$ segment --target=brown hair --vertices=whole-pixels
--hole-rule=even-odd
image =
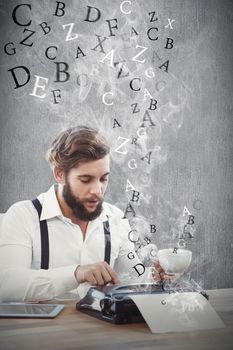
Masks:
[[[84,126],[76,126],[63,131],[59,134],[53,142],[46,154],[46,158],[48,162],[50,162],[52,166],[55,166],[67,173],[72,168],[76,166],[81,162],[86,161],[96,160],[104,158],[109,152],[109,148],[106,143],[103,137],[99,134],[97,130]]]

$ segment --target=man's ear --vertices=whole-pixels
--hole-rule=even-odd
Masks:
[[[53,174],[55,179],[57,183],[64,184],[65,182],[65,178],[64,171],[59,168],[55,166],[54,166],[53,170]]]

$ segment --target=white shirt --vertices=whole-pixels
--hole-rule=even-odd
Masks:
[[[134,252],[134,246],[128,239],[130,227],[127,219],[123,219],[123,212],[112,204],[104,203],[101,215],[96,219],[88,223],[86,235],[84,242],[80,227],[62,214],[56,195],[54,185],[47,192],[39,195],[38,198],[42,205],[42,210],[40,220],[47,220],[49,239],[49,270],[40,269],[41,259],[41,248],[40,229],[38,213],[30,200],[18,202],[11,206],[5,215],[1,226],[0,243],[0,301],[32,301],[49,300],[60,294],[78,287],[74,274],[77,265],[84,265],[104,261],[105,245],[103,222],[109,219],[111,238],[111,256],[110,265],[116,272],[133,277],[137,277],[134,267],[139,261],[135,253],[133,259],[128,258],[129,252]]]

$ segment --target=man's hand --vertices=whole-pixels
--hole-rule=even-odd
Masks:
[[[98,263],[80,266],[80,265],[76,268],[75,272],[75,276],[78,283],[88,282],[89,283],[93,285],[104,285],[110,282],[114,284],[119,283],[118,277],[116,273],[114,272],[110,266],[110,265],[105,262],[98,262]]]
[[[160,264],[158,259],[157,258],[154,262],[154,266],[152,274],[153,277],[156,282],[161,282],[165,280],[169,280],[173,281],[177,279],[180,275],[178,274],[166,274],[164,270],[162,268]]]

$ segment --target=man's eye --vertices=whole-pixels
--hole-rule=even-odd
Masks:
[[[83,179],[79,180],[83,183],[89,183],[91,181],[89,179],[85,180]]]
[[[107,182],[108,180],[108,178],[105,178],[101,179],[101,182]]]

